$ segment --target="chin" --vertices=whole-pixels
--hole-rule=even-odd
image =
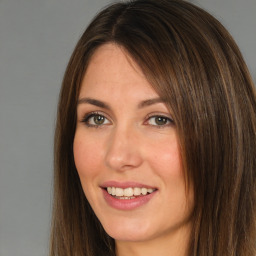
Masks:
[[[151,237],[143,233],[139,232],[137,231],[139,230],[135,230],[131,231],[113,232],[114,231],[107,232],[109,236],[113,238],[114,240],[119,241],[135,242],[139,242],[146,241],[151,239]]]
[[[116,223],[113,225],[107,225],[103,226],[107,234],[115,240],[120,241],[138,242],[143,241],[149,240],[154,236],[152,230],[149,229],[149,225],[145,224],[145,222],[142,226],[141,221],[139,224],[135,223],[126,223],[122,222],[120,223]]]

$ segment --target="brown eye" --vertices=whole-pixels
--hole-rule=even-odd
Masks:
[[[105,119],[105,117],[100,115],[95,115],[93,118],[94,123],[97,125],[102,125],[104,123]]]
[[[169,118],[164,116],[153,116],[149,118],[147,122],[148,122],[149,125],[156,126],[166,126],[171,124],[172,123],[174,122]]]
[[[92,113],[90,114],[83,119],[82,122],[84,122],[87,126],[92,127],[98,127],[103,125],[110,124],[110,121],[103,115],[95,113]]]
[[[158,125],[165,125],[168,121],[168,119],[164,117],[155,117],[155,123]]]

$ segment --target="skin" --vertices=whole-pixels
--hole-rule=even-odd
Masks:
[[[170,112],[162,100],[142,105],[148,100],[159,98],[148,82],[140,69],[125,50],[114,44],[105,44],[96,50],[92,57],[82,82],[77,111],[77,126],[74,141],[74,154],[75,162],[84,192],[88,200],[107,233],[115,239],[117,255],[186,255],[191,227],[191,214],[193,207],[193,193],[186,191],[178,140],[175,125]],[[111,207],[104,198],[101,186],[105,181],[130,182],[136,182],[157,189],[152,198],[145,204],[131,210],[121,210]],[[107,106],[99,106],[92,101],[88,102],[88,98],[103,102]],[[103,120],[100,125],[95,125],[95,115]],[[162,116],[160,124],[156,120],[156,116]]]

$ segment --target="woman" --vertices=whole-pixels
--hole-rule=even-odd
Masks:
[[[113,4],[98,14],[81,37],[70,60],[64,78],[59,103],[55,139],[55,191],[50,255],[144,255],[255,256],[256,226],[255,221],[256,185],[256,98],[255,89],[238,47],[229,34],[217,20],[203,10],[185,1],[173,0],[139,0]]]

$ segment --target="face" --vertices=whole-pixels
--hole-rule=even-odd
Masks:
[[[77,125],[73,146],[75,162],[84,192],[92,208],[108,234],[115,239],[121,241],[141,241],[159,238],[167,235],[171,235],[189,225],[193,201],[191,193],[186,193],[178,140],[174,121],[172,115],[158,95],[152,88],[140,69],[127,53],[121,48],[113,44],[106,44],[97,49],[91,59],[82,83],[77,110]]]

